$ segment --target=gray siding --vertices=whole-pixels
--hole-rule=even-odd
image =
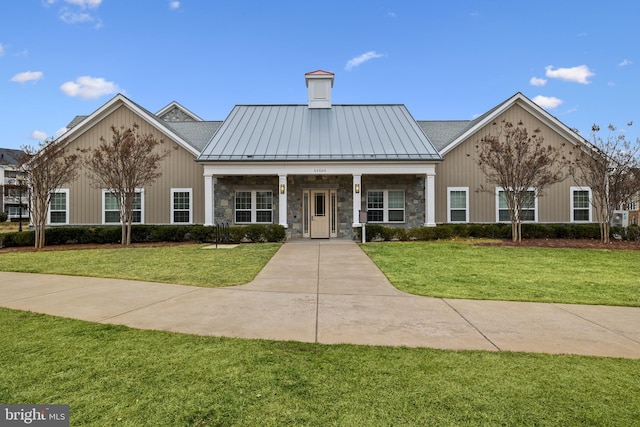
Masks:
[[[469,221],[477,223],[490,223],[496,221],[496,211],[495,186],[488,183],[476,163],[476,150],[475,146],[483,137],[491,134],[496,128],[492,124],[488,124],[463,142],[444,156],[444,161],[436,166],[436,223],[443,223],[447,221],[447,187],[469,187]],[[545,190],[544,195],[538,199],[538,222],[549,223],[570,222],[571,218],[570,205],[570,187],[580,185],[570,178]],[[555,131],[517,104],[510,108],[493,121],[499,124],[504,119],[515,124],[521,121],[530,132],[537,128],[541,129],[545,144],[559,147],[565,143],[564,150],[573,150],[573,144],[565,139]],[[478,191],[481,186],[491,189],[491,193]]]
[[[145,188],[145,204],[144,208],[145,218],[145,223],[164,224],[169,224],[171,220],[171,209],[170,200],[171,188],[193,188],[193,223],[204,223],[204,194],[203,167],[195,162],[195,157],[149,124],[141,117],[125,106],[121,106],[112,113],[90,127],[83,133],[71,142],[68,148],[69,152],[73,152],[77,149],[86,149],[96,147],[100,141],[100,136],[110,141],[112,134],[111,125],[128,127],[135,123],[139,124],[141,133],[151,133],[155,137],[166,141],[158,149],[171,149],[172,153],[161,165],[163,175],[152,185]],[[69,224],[102,224],[102,189],[96,188],[94,182],[90,178],[86,169],[82,168],[78,179],[65,187],[69,189]]]

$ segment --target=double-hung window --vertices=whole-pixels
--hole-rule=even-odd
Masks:
[[[107,190],[103,190],[103,224],[120,224],[120,202],[117,197],[113,192]],[[132,223],[144,223],[144,191],[136,189],[134,196],[132,210]]]
[[[469,202],[469,196],[468,187],[448,187],[448,197],[447,201],[448,205],[447,216],[448,214],[447,222],[469,222],[469,216],[468,208]]]
[[[68,206],[69,207],[69,189],[58,189],[51,193],[49,208],[49,224],[69,224]]]
[[[521,209],[521,221],[526,222],[537,222],[537,200],[535,191],[533,189],[529,189],[526,193],[523,198]],[[498,222],[506,222],[510,221],[509,210],[505,193],[501,187],[496,188],[497,194],[497,212]]]
[[[239,224],[262,223],[273,223],[273,191],[251,190],[246,191],[237,191],[235,194],[235,223]]]
[[[405,221],[405,195],[403,190],[372,190],[367,192],[367,222],[395,222],[400,223]]]
[[[171,191],[171,223],[181,223],[188,224],[192,223],[192,188],[173,188]]]
[[[591,192],[590,188],[584,187],[571,187],[571,199],[570,203],[571,209],[571,222],[591,222]]]

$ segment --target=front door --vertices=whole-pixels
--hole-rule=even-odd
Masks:
[[[330,226],[328,204],[329,194],[329,190],[311,190],[311,217],[310,238],[330,238],[330,233],[329,224]]]

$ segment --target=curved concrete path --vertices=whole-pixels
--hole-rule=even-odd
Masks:
[[[343,343],[499,351],[514,351],[640,358],[640,308],[446,299],[421,297],[403,293],[395,289],[355,243],[348,241],[324,240],[286,242],[251,284],[225,288],[204,288],[136,281],[0,272],[0,306],[90,321],[126,325],[137,328],[162,330],[203,335],[326,343]]]

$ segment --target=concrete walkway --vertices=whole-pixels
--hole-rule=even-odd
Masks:
[[[325,240],[321,241],[299,241],[286,243],[255,279],[249,284],[225,288],[203,288],[134,281],[0,272],[0,306],[90,321],[127,325],[132,327],[204,335],[327,343],[343,343],[499,351],[513,351],[574,354],[634,358],[640,358],[640,308],[445,299],[414,296],[397,291],[356,244],[350,241]]]

